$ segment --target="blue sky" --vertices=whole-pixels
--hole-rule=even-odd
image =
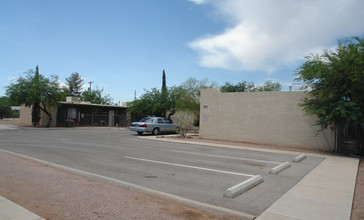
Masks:
[[[256,84],[261,84],[268,80],[278,81],[284,86],[282,90],[288,90],[288,86],[293,82],[295,69],[304,61],[304,57],[313,52],[319,52],[324,48],[331,48],[336,45],[336,40],[343,37],[364,34],[364,23],[361,18],[364,8],[364,0],[304,0],[300,1],[280,0],[259,0],[255,1],[241,0],[113,0],[67,0],[59,1],[37,0],[0,0],[0,96],[5,95],[5,87],[28,70],[39,64],[40,73],[46,76],[53,74],[58,75],[61,83],[74,72],[78,72],[84,80],[86,88],[88,82],[93,81],[93,85],[111,95],[115,102],[133,101],[135,90],[138,96],[144,93],[144,89],[161,88],[162,72],[164,68],[167,76],[167,86],[179,85],[190,77],[201,79],[207,78],[221,85],[227,82],[252,81]]]

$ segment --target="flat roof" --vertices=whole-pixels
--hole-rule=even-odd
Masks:
[[[101,107],[118,108],[126,108],[126,107],[115,105],[110,105],[96,104],[84,102],[59,102],[60,104],[65,105],[86,106]]]

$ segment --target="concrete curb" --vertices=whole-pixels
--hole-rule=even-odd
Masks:
[[[276,175],[285,170],[289,168],[290,166],[291,168],[291,164],[289,162],[285,162],[275,167],[271,168],[272,169],[268,172],[271,174],[272,174]]]
[[[215,212],[216,213],[231,215],[239,217],[245,220],[253,220],[256,216],[250,214],[229,209],[193,200],[188,199],[178,196],[162,192],[144,187],[134,184],[100,175],[91,173],[84,171],[52,163],[24,155],[0,149],[0,151],[5,153],[34,161],[42,164],[46,166],[58,169],[72,173],[92,180],[122,187],[127,189],[145,193],[151,195],[166,199],[171,200],[190,206]]]
[[[263,182],[263,180],[262,176],[258,175],[254,176],[249,179],[232,187],[231,187],[224,192],[224,197],[233,198],[245,192],[259,184]]]
[[[293,159],[293,162],[297,162],[296,163],[300,162],[308,157],[304,154],[302,154],[298,156]]]

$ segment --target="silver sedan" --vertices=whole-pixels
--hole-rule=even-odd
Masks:
[[[180,125],[176,124],[172,124],[174,123],[169,119],[161,117],[147,117],[142,119],[138,122],[132,122],[130,126],[130,131],[135,131],[140,135],[141,135],[145,132],[147,133],[151,133],[155,135],[157,135],[161,133],[176,133],[176,128]]]

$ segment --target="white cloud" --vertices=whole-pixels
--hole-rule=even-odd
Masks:
[[[196,4],[204,4],[208,2],[210,0],[187,0]]]
[[[241,0],[211,0],[207,2],[214,5],[220,17],[231,25],[218,35],[202,37],[189,43],[190,47],[198,52],[200,57],[199,64],[205,67],[221,68],[239,70],[255,70],[271,72],[280,67],[289,65],[309,54],[312,51],[318,51],[322,48],[331,47],[333,42],[337,39],[345,36],[362,35],[364,30],[364,22],[361,22],[364,9],[364,0],[304,0],[300,1],[284,0],[259,0],[255,1]],[[203,0],[189,0],[198,4],[204,2]]]

